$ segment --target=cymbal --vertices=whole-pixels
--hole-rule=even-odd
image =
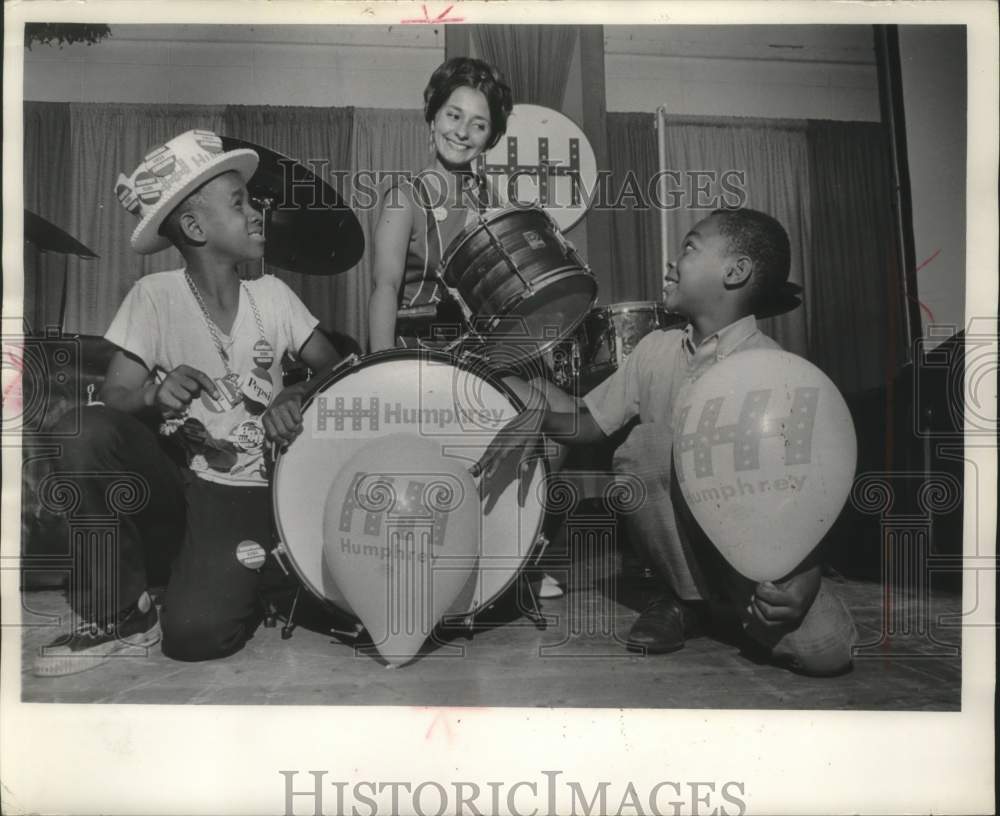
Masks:
[[[84,259],[97,259],[99,256],[68,233],[37,214],[25,209],[24,214],[24,230],[25,240],[31,243],[41,251],[75,255]]]
[[[295,160],[267,148],[232,137],[222,136],[224,150],[249,149],[256,151],[261,161],[256,172],[247,185],[249,193],[263,204],[265,216],[265,261],[283,269],[309,275],[330,275],[342,273],[357,264],[364,252],[365,240],[359,221],[334,188]]]

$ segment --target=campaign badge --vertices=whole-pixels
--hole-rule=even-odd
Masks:
[[[236,559],[245,567],[252,570],[257,570],[266,562],[266,552],[260,544],[252,540],[243,540],[237,545],[236,552]]]
[[[264,435],[263,429],[259,421],[253,420],[245,420],[234,429],[230,435],[232,442],[241,450],[245,452],[250,452],[259,450],[263,447]]]
[[[144,161],[149,170],[155,175],[159,177],[167,176],[174,172],[176,164],[176,158],[174,152],[168,147],[163,145],[149,152],[146,156]]]
[[[221,153],[223,150],[223,145],[219,136],[211,131],[196,129],[193,132],[196,143],[207,152],[212,153]]]
[[[160,200],[162,191],[162,185],[159,179],[151,173],[147,171],[142,171],[135,176],[135,190],[138,197],[141,202],[146,205],[150,205],[154,204]]]
[[[262,369],[269,369],[273,364],[275,357],[274,349],[268,341],[262,339],[256,342],[253,348],[253,361],[255,365]]]
[[[141,204],[135,191],[129,184],[121,180],[114,190],[121,204],[129,213],[136,214],[139,212]]]

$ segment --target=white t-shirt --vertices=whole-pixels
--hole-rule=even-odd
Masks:
[[[189,466],[199,477],[219,483],[243,486],[265,486],[261,413],[282,389],[281,359],[286,351],[295,357],[319,322],[284,282],[270,274],[242,283],[237,314],[229,335],[218,332],[232,372],[239,377],[240,388],[248,394],[234,403],[224,395],[237,393],[225,384],[226,368],[203,314],[181,269],[142,277],[126,296],[105,336],[107,340],[140,359],[159,381],[182,363],[203,372],[215,381],[224,398],[217,402],[204,392],[192,401],[183,425],[177,431],[189,453]],[[248,293],[257,307],[263,329],[263,338]]]

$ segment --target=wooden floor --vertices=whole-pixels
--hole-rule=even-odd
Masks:
[[[312,627],[297,626],[290,639],[282,639],[280,628],[261,627],[243,650],[227,659],[195,664],[170,661],[156,649],[147,655],[118,657],[90,671],[60,678],[35,678],[30,672],[32,655],[58,634],[69,612],[62,590],[24,591],[22,697],[25,702],[179,704],[447,705],[452,706],[930,710],[959,710],[961,688],[960,629],[940,619],[961,612],[961,596],[935,588],[924,602],[895,591],[887,607],[881,585],[856,581],[830,581],[855,616],[862,643],[869,643],[850,674],[832,679],[810,679],[749,659],[735,646],[705,638],[690,640],[681,651],[661,657],[628,654],[620,642],[655,588],[638,573],[618,570],[616,579],[603,586],[587,579],[587,570],[576,570],[570,591],[562,598],[541,602],[547,625],[543,630],[519,613],[514,591],[486,618],[481,619],[473,636],[451,635],[443,644],[429,647],[411,664],[395,670],[323,628],[330,621],[310,613],[299,617]],[[906,621],[913,632],[879,643],[886,609],[890,609],[897,633]]]

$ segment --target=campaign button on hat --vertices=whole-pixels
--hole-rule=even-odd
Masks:
[[[140,207],[140,203],[137,195],[130,185],[120,182],[115,189],[116,194],[122,206],[129,212],[133,214],[138,214]]]
[[[218,135],[211,131],[195,129],[193,133],[196,143],[202,148],[208,152],[213,153],[220,153],[224,150],[221,139]]]
[[[165,145],[162,145],[148,153],[145,158],[146,165],[153,174],[161,177],[169,175],[174,171],[176,161],[176,157],[173,151]]]
[[[160,199],[162,192],[162,185],[159,179],[151,173],[147,171],[141,171],[135,177],[135,190],[141,203],[148,205],[154,204]]]

